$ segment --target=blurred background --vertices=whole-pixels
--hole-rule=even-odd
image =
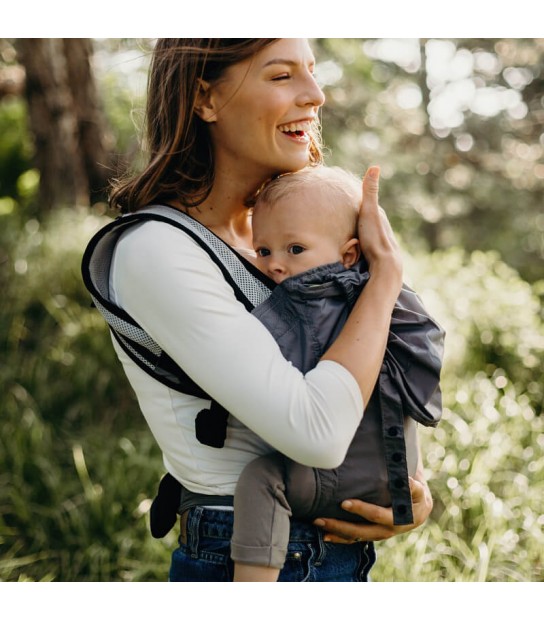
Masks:
[[[544,554],[544,442],[542,369],[544,360],[544,39],[312,39],[317,61],[316,75],[328,98],[321,116],[327,161],[361,175],[370,163],[382,166],[381,199],[406,253],[406,278],[448,332],[443,381],[445,415],[437,429],[421,429],[425,466],[436,507],[426,525],[410,533],[378,544],[379,559],[372,578],[376,581],[542,581]],[[157,542],[148,533],[148,509],[163,470],[161,458],[113,352],[105,324],[94,309],[80,279],[80,260],[88,238],[115,215],[107,207],[108,180],[142,164],[141,135],[148,65],[153,39],[0,39],[0,564],[0,581],[165,581],[176,532]]]

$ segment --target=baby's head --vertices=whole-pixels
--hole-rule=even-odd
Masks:
[[[253,238],[259,268],[270,276],[276,283],[309,269],[328,263],[341,262],[348,269],[359,259],[360,251],[357,236],[357,219],[362,197],[362,182],[349,172],[336,167],[317,166],[307,168],[299,172],[282,175],[266,185],[257,198],[253,215]]]

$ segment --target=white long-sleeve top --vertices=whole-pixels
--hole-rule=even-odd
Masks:
[[[193,492],[215,495],[232,495],[241,470],[249,461],[274,449],[305,465],[328,468],[341,464],[363,413],[362,395],[354,377],[341,364],[323,360],[305,376],[284,358],[269,331],[237,301],[231,287],[224,279],[219,269],[200,246],[181,230],[162,222],[149,221],[125,232],[116,247],[111,270],[110,283],[114,301],[129,313],[177,364],[204,390],[231,413],[225,446],[219,449],[203,445],[196,440],[194,423],[197,412],[209,406],[209,401],[180,393],[156,381],[135,364],[113,339],[114,345],[149,426],[162,451],[166,470]]]

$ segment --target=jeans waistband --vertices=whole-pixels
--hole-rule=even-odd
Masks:
[[[191,546],[191,541],[195,542],[201,536],[211,538],[231,540],[234,516],[233,510],[227,510],[208,508],[198,506],[189,509],[182,514],[180,520],[181,528],[180,541]],[[322,531],[313,524],[292,519],[290,531],[290,542],[315,542],[322,538]]]
[[[310,524],[292,519],[290,542],[291,562],[283,569],[288,571],[280,581],[367,581],[369,571],[375,560],[375,552],[372,542],[349,545],[337,545],[324,542],[322,530]],[[180,535],[180,541],[185,547],[184,552],[177,555],[185,561],[183,581],[212,580],[205,578],[202,566],[196,569],[196,564],[205,560],[207,571],[211,564],[218,566],[230,562],[230,542],[234,517],[233,511],[196,506],[183,513],[185,542]],[[187,578],[192,566],[199,578]],[[224,579],[216,579],[230,581],[231,576]]]

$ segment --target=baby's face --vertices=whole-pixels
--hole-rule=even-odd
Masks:
[[[256,209],[253,218],[253,243],[257,256],[257,266],[278,284],[288,278],[320,265],[342,261],[340,236],[330,216],[321,214],[318,206],[302,200],[298,197],[282,199],[272,207],[265,205]]]

